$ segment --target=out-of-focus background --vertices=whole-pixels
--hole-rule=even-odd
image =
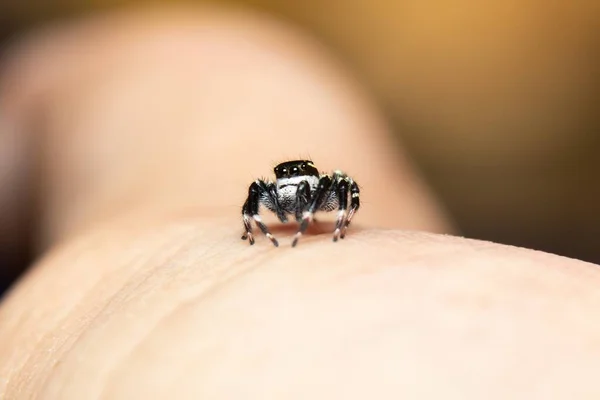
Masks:
[[[321,41],[345,64],[374,96],[464,235],[532,248],[600,263],[600,140],[600,3],[596,0],[493,0],[489,1],[463,0],[330,0],[279,1],[275,0],[231,0],[218,2],[254,8],[296,25]],[[142,2],[101,0],[1,0],[0,5],[0,43],[50,21]],[[6,267],[9,262],[18,266],[27,262],[27,249],[9,247],[0,252],[5,285],[16,269]]]

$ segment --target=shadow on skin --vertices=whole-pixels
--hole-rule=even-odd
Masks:
[[[333,241],[333,233],[335,229],[335,221],[314,221],[309,226],[300,241],[300,243],[313,237],[322,236],[320,235],[330,236],[329,239]],[[299,224],[293,220],[285,224],[276,222],[268,223],[267,226],[271,232],[279,242],[284,241],[291,240],[298,230]],[[261,231],[253,226],[255,241],[269,240]],[[352,232],[361,228],[353,223],[348,228],[347,235],[352,235]]]

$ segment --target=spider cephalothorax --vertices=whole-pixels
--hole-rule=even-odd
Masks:
[[[306,230],[316,211],[332,211],[337,208],[339,210],[333,235],[333,242],[344,238],[347,228],[360,205],[358,185],[349,176],[338,170],[330,174],[321,174],[310,160],[296,160],[282,163],[276,166],[274,170],[277,181],[257,180],[250,185],[247,199],[242,208],[243,221],[245,230],[242,239],[248,239],[250,244],[254,244],[251,222],[253,220],[264,234],[278,247],[278,242],[263,222],[258,212],[261,204],[276,214],[280,221],[284,223],[288,222],[288,215],[293,215],[300,224],[299,229],[292,242],[292,246],[296,245],[300,237]],[[350,207],[348,210],[348,196],[350,196]]]

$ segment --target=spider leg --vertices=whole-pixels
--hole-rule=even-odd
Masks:
[[[251,224],[251,220],[253,219],[259,228],[271,241],[277,248],[278,242],[268,229],[266,225],[263,222],[258,212],[261,199],[261,194],[268,193],[267,185],[263,182],[259,180],[254,182],[250,185],[248,197],[242,208],[242,214],[245,231],[241,238],[244,240],[248,239],[251,245],[254,244],[254,239]]]
[[[272,183],[268,183],[270,184],[265,184],[265,187],[276,214],[279,219],[282,223],[287,223],[288,219],[286,214],[279,204],[276,184]],[[263,183],[265,182],[260,182]]]
[[[242,213],[244,228],[244,232],[241,237],[242,240],[249,240],[250,245],[253,245],[255,241],[254,239],[253,232],[251,224],[251,219],[248,210],[250,207],[249,202],[250,204],[250,195],[244,204],[242,208]]]
[[[310,203],[307,209],[302,214],[302,216],[299,229],[296,234],[292,242],[292,247],[296,246],[299,239],[305,232],[309,224],[312,220],[314,214],[318,208],[325,196],[329,194],[331,187],[334,182],[329,175],[323,175],[319,180],[318,186]]]
[[[350,190],[351,202],[350,209],[347,216],[346,221],[342,229],[340,237],[343,239],[345,237],[346,231],[354,215],[358,210],[360,206],[360,191],[358,185],[351,179],[350,186]]]
[[[333,237],[333,241],[336,242],[340,238],[342,229],[344,228],[346,221],[346,215],[348,200],[348,195],[349,183],[347,178],[343,177],[339,182],[337,186],[337,193],[339,205],[339,209],[334,232]]]
[[[307,208],[310,203],[311,198],[310,189],[310,184],[306,181],[302,181],[297,185],[296,198],[296,213],[295,217],[298,222],[301,222],[303,213]]]

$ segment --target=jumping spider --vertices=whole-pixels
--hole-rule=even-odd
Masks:
[[[259,208],[261,204],[271,211],[275,213],[282,223],[288,222],[288,215],[294,215],[296,220],[300,225],[292,243],[293,248],[310,224],[316,211],[332,211],[337,208],[338,212],[333,238],[333,242],[345,237],[347,228],[360,205],[359,196],[359,188],[352,178],[337,169],[331,174],[321,174],[310,160],[296,160],[282,163],[276,166],[274,170],[277,181],[257,180],[250,185],[247,199],[242,208],[242,213],[245,232],[242,236],[243,240],[249,239],[250,245],[254,244],[251,222],[252,218],[262,232],[269,238],[274,245],[278,247],[278,242],[263,222],[259,214]],[[350,191],[350,207],[347,213],[348,197]]]

